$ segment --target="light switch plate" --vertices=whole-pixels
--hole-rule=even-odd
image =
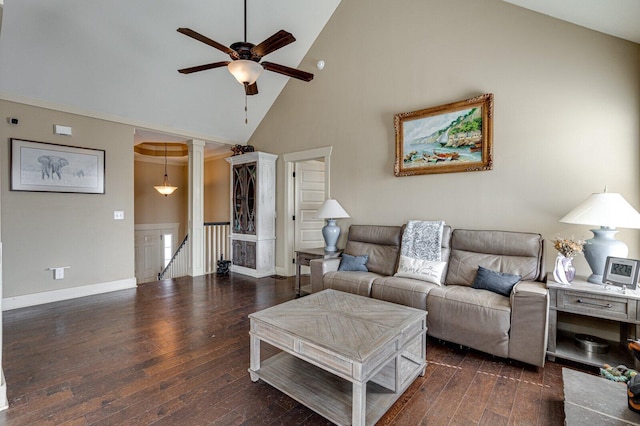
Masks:
[[[124,211],[114,211],[114,220],[123,220],[124,218]]]

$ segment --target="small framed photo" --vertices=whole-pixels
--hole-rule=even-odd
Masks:
[[[603,276],[603,284],[609,284],[619,286],[626,286],[627,289],[634,290],[636,289],[637,284],[640,271],[640,260],[613,257],[608,256],[606,260],[605,268]]]

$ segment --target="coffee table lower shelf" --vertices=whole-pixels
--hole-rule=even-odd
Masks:
[[[249,371],[265,382],[338,425],[350,425],[352,421],[352,383],[296,357],[286,352],[282,352],[261,362],[259,371]],[[372,382],[367,383],[366,406],[366,425],[373,425],[379,420],[413,381],[423,370],[423,366],[417,366],[415,373],[410,375],[404,382],[398,392],[394,392]]]

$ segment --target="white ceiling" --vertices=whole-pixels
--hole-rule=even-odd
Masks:
[[[585,27],[637,43],[640,43],[640,0],[504,0],[504,1],[544,14]]]
[[[178,27],[188,27],[226,46],[243,39],[243,0],[119,0],[97,1],[63,0],[5,0],[0,38],[0,98],[54,105],[59,109],[123,121],[140,127],[173,134],[179,139],[192,138],[229,143],[246,142],[286,84],[313,85],[265,70],[258,82],[259,94],[248,98],[248,124],[245,124],[245,90],[224,67],[188,75],[178,74],[177,69],[229,59],[228,55],[177,32]],[[266,56],[266,60],[314,73],[320,78],[314,63],[299,64],[341,0],[247,0],[247,41],[257,44],[281,29],[291,32],[298,40]]]
[[[97,1],[65,0],[4,0],[0,38],[0,97],[131,124],[137,127],[136,143],[146,141],[183,141],[194,137],[209,142],[246,143],[286,84],[312,85],[314,81],[308,83],[265,71],[258,81],[260,94],[248,98],[248,125],[244,123],[244,90],[223,67],[188,75],[179,74],[176,69],[229,59],[225,54],[177,32],[178,27],[189,27],[227,46],[243,39],[243,0],[119,0]],[[248,0],[248,41],[256,44],[281,29],[291,32],[297,41],[269,55],[267,60],[314,73],[317,81],[323,74],[315,68],[316,57],[300,63],[341,0]],[[640,43],[640,0],[503,0],[510,3],[599,31]],[[208,143],[207,149],[210,154],[217,144]]]

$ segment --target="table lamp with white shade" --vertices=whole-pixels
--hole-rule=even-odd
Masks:
[[[618,232],[616,228],[640,228],[640,215],[619,193],[608,193],[606,186],[604,192],[593,194],[562,218],[559,222],[572,224],[601,226],[597,229],[591,229],[595,237],[586,241],[583,249],[585,257],[593,273],[588,278],[588,282],[602,284],[607,256],[625,258],[628,254],[628,246],[623,242],[615,239],[614,235]]]
[[[349,215],[335,199],[327,199],[316,213],[317,218],[327,219],[327,224],[322,229],[323,237],[325,241],[325,252],[333,252],[337,251],[336,244],[341,231],[337,225],[335,219],[340,218],[349,218]]]

